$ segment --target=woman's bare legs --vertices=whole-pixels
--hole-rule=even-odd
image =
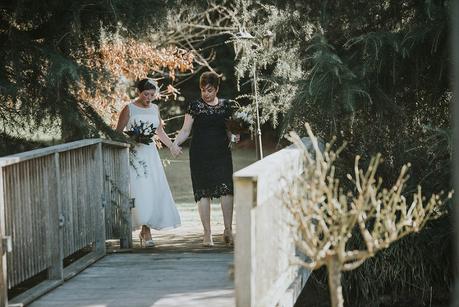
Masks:
[[[203,243],[204,246],[213,246],[212,235],[211,236],[210,215],[210,198],[201,198],[198,203],[198,209],[204,232]]]
[[[221,207],[223,215],[225,230],[224,229],[223,239],[225,243],[230,245],[233,244],[232,230],[233,210],[233,201],[234,199],[232,195],[226,195],[221,197]]]

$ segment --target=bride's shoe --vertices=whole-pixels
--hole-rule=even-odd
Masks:
[[[144,231],[144,229],[142,229],[139,233],[140,247],[143,247],[143,245],[146,247],[154,247],[155,245],[153,240],[152,239],[151,234],[149,230]],[[143,243],[145,244],[142,244]]]
[[[210,247],[214,246],[213,239],[212,240],[212,236],[209,232],[209,234],[204,233],[203,240],[203,246],[206,247]]]
[[[228,246],[232,246],[234,242],[233,241],[232,229],[225,229],[223,235],[223,239],[224,243]]]

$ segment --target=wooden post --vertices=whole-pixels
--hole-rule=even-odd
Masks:
[[[96,245],[95,249],[97,254],[106,255],[106,247],[105,242],[106,238],[105,219],[105,211],[104,182],[104,172],[103,161],[102,144],[101,142],[97,144],[95,158],[96,163],[95,172],[95,184],[92,193],[97,196],[96,211],[96,224],[95,228],[96,232]]]
[[[256,261],[256,256],[253,239],[253,231],[255,226],[253,222],[252,210],[256,203],[256,182],[251,178],[239,178],[235,177],[235,183],[236,229],[235,252],[235,280],[236,288],[242,291],[236,291],[236,307],[248,307],[255,306],[254,289],[255,277],[257,275],[253,271],[255,267],[252,262]]]
[[[63,280],[63,223],[66,221],[63,221],[62,212],[60,167],[59,158],[59,153],[54,153],[53,158],[52,168],[49,173],[48,185],[49,200],[50,200],[47,208],[48,212],[49,220],[48,224],[46,225],[48,242],[47,243],[48,254],[51,260],[52,265],[48,270],[48,278],[52,280]]]
[[[122,149],[122,156],[120,166],[120,178],[121,200],[121,217],[120,244],[120,248],[132,248],[132,230],[131,207],[130,191],[129,158],[129,148],[124,148],[126,149]]]
[[[453,121],[452,125],[453,129],[453,171],[454,169],[453,178],[453,188],[455,192],[453,200],[453,205],[455,216],[455,254],[456,264],[459,263],[459,209],[457,206],[459,199],[459,133],[459,125],[459,1],[452,1],[453,10],[451,16],[452,25],[451,30],[452,49],[451,52],[453,60],[453,67],[452,82],[453,94],[452,115]],[[457,268],[454,276],[456,280],[455,285],[455,291],[453,300],[453,306],[459,306],[459,273]]]
[[[8,305],[7,290],[7,273],[6,252],[4,249],[5,229],[4,197],[3,184],[3,168],[0,167],[0,307],[4,307]]]

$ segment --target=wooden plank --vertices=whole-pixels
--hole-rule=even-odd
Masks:
[[[39,173],[40,179],[40,183],[41,187],[39,196],[39,204],[37,208],[38,220],[37,222],[39,234],[39,239],[37,243],[39,244],[40,248],[41,259],[40,264],[40,269],[42,270],[45,268],[49,267],[50,261],[47,254],[47,245],[42,243],[46,241],[47,236],[46,231],[46,225],[48,222],[48,218],[45,212],[46,204],[48,204],[50,199],[48,190],[49,182],[48,178],[49,166],[51,164],[51,160],[54,164],[54,156],[41,158]]]
[[[17,225],[17,232],[18,234],[14,243],[18,247],[15,252],[17,253],[16,259],[18,259],[18,265],[13,268],[18,271],[18,278],[17,282],[20,282],[26,279],[24,269],[26,260],[24,254],[25,247],[24,240],[24,231],[22,227],[22,221],[24,220],[24,216],[22,208],[24,201],[20,190],[22,186],[23,182],[22,168],[20,163],[19,164],[14,165],[14,172],[13,174],[16,180],[15,189],[14,199],[11,205],[15,207],[15,215],[11,218],[13,218],[13,222]]]
[[[80,246],[80,237],[79,235],[81,227],[80,222],[80,199],[79,195],[80,183],[80,172],[76,165],[80,151],[80,149],[69,151],[71,157],[71,161],[70,168],[72,180],[71,192],[72,202],[73,217],[72,221],[73,227],[73,243],[68,253],[64,255],[66,257],[78,250]]]
[[[285,293],[284,293],[279,301],[278,305],[281,306],[294,306],[298,298],[308,279],[311,273],[311,272],[303,268],[301,269],[300,269],[296,277],[290,286]]]
[[[3,168],[0,167],[0,307],[3,307],[7,306],[8,299],[7,294],[7,261],[6,252],[3,247],[3,244],[5,236],[5,215],[4,192]]]
[[[7,156],[0,158],[0,165],[3,166],[14,164],[24,161],[56,153],[73,150],[83,147],[88,146],[99,143],[102,139],[85,139],[87,140],[82,140],[53,146],[24,152],[12,155]]]
[[[77,250],[78,242],[79,244],[78,235],[79,227],[78,220],[79,222],[78,215],[78,200],[77,196],[78,192],[77,190],[78,184],[78,176],[76,172],[75,165],[75,160],[76,150],[72,151],[69,151],[69,170],[70,174],[71,184],[68,191],[70,195],[70,206],[72,214],[70,217],[70,221],[72,233],[70,233],[71,239],[68,246],[67,253],[63,254],[65,258]]]
[[[120,194],[119,198],[121,202],[121,227],[120,242],[121,248],[132,248],[132,223],[131,212],[130,191],[129,184],[130,186],[129,153],[128,149],[123,149],[120,158],[121,159],[119,167],[120,171],[119,179],[117,181],[119,185],[118,189],[120,189]]]
[[[100,139],[102,143],[107,145],[120,148],[120,149],[125,148],[129,148],[130,146],[130,144],[128,143],[120,142],[107,139]]]
[[[97,230],[98,209],[101,208],[101,196],[94,192],[98,184],[99,178],[97,178],[98,169],[97,162],[97,147],[102,146],[100,143],[86,149],[84,154],[85,158],[80,165],[84,168],[83,179],[85,193],[84,208],[85,208],[83,216],[84,224],[84,240],[86,246],[97,240]],[[99,207],[97,205],[99,202]]]
[[[105,225],[105,209],[103,205],[104,174],[102,144],[98,143],[96,148],[95,159],[94,175],[95,183],[93,186],[93,190],[91,190],[91,194],[95,196],[96,202],[90,205],[94,206],[96,211],[95,227],[96,235],[96,251],[98,254],[105,255],[106,253],[106,247],[105,242],[106,238]]]
[[[131,222],[131,216],[129,198],[129,156],[128,149],[112,148],[104,145],[103,149],[104,155],[104,189],[106,212],[107,238],[112,239],[122,237],[121,241],[124,248],[132,247]],[[127,222],[124,227],[122,223],[123,220]],[[114,237],[114,232],[117,232],[117,237]]]
[[[86,246],[85,234],[89,231],[86,228],[86,222],[85,218],[87,206],[86,200],[87,192],[85,189],[86,185],[85,174],[86,168],[86,164],[91,161],[86,160],[85,153],[88,147],[82,148],[75,151],[74,169],[76,172],[76,179],[78,183],[76,193],[74,197],[77,202],[76,212],[78,212],[78,227],[76,235],[77,241],[78,243],[75,248],[74,252]]]
[[[14,242],[17,235],[16,228],[19,225],[15,225],[12,218],[15,210],[13,206],[11,206],[12,200],[13,191],[14,183],[13,171],[12,170],[13,166],[3,167],[3,179],[5,184],[3,193],[4,209],[4,218],[6,222],[6,235],[12,236],[13,246],[13,252],[7,255],[7,267],[13,267],[15,259],[14,256],[15,247]],[[7,274],[8,284],[9,289],[11,284],[15,284],[18,270],[8,270]]]
[[[68,143],[57,145],[39,149],[24,152],[12,155],[7,156],[0,158],[0,166],[5,166],[36,158],[56,153],[78,149],[84,147],[93,145],[101,142],[105,144],[117,147],[126,148],[130,146],[129,144],[110,140],[98,138],[96,139],[86,139]]]
[[[40,246],[42,243],[37,242],[39,238],[40,233],[38,228],[39,220],[38,216],[36,213],[36,208],[39,206],[41,185],[40,184],[40,175],[37,170],[39,167],[42,158],[34,159],[34,163],[29,163],[30,200],[31,225],[30,234],[30,242],[29,244],[30,248],[29,252],[33,258],[33,263],[32,270],[34,275],[40,272],[40,261],[41,257],[40,250]],[[33,160],[29,161],[32,162]]]
[[[67,253],[68,244],[70,239],[71,225],[70,221],[71,217],[69,205],[71,196],[68,191],[69,182],[70,178],[69,179],[70,172],[68,168],[68,152],[64,152],[59,154],[59,165],[60,171],[59,169],[60,191],[61,189],[60,195],[62,207],[62,212],[61,212],[64,224],[63,227],[63,240],[68,243],[63,246],[65,256]]]
[[[64,280],[66,281],[72,278],[94,263],[106,255],[99,252],[92,252],[87,255],[83,256],[82,258],[71,264],[64,269]]]
[[[150,253],[128,254],[114,254],[106,256],[98,261],[57,289],[35,301],[29,306],[34,307],[44,306],[49,307],[64,306],[68,307],[85,306],[108,306],[113,307],[120,306],[181,306],[185,307],[200,306],[234,307],[234,284],[228,276],[228,266],[233,260],[233,254],[229,251],[217,253],[210,252],[200,253]]]
[[[23,239],[26,247],[28,247],[24,249],[24,253],[26,261],[25,274],[25,278],[29,278],[34,275],[33,266],[35,258],[30,248],[30,244],[32,243],[32,237],[34,234],[31,228],[34,222],[31,217],[31,186],[30,177],[29,172],[30,174],[31,161],[27,161],[20,164],[23,171],[23,186],[21,187],[22,193],[24,197],[24,202],[22,203],[23,211],[25,214],[24,218],[21,222],[21,226],[24,231],[24,235]]]
[[[112,177],[112,169],[111,167],[113,163],[112,152],[110,149],[103,145],[103,154],[104,162],[103,160],[104,168],[104,199],[103,199],[105,206],[106,231],[106,239],[115,239],[114,232],[116,220],[114,219],[115,215],[115,209],[112,204],[111,199],[111,185],[110,180]]]
[[[63,280],[63,230],[59,222],[62,212],[60,172],[59,157],[59,153],[55,153],[51,170],[50,169],[49,188],[50,201],[46,206],[48,210],[49,220],[47,227],[48,240],[47,245],[48,250],[47,254],[49,255],[52,266],[48,270],[48,278],[51,280]]]
[[[256,261],[255,245],[253,241],[253,218],[252,209],[256,201],[256,181],[253,181],[252,177],[236,177],[235,174],[234,179],[235,193],[234,197],[235,201],[236,223],[235,258],[235,273],[236,295],[236,306],[241,307],[249,307],[255,305],[253,292],[255,285],[255,275],[253,262]]]
[[[49,281],[45,281],[34,287],[17,296],[9,301],[9,305],[14,304],[23,305],[27,305],[38,298],[55,288],[61,285],[62,285],[63,281],[61,280],[51,280]]]
[[[257,206],[264,204],[266,200],[273,196],[279,189],[279,184],[286,178],[291,176],[293,170],[298,170],[299,156],[299,151],[295,149],[283,149],[264,158],[235,173],[234,174],[234,178],[245,178],[257,181]]]

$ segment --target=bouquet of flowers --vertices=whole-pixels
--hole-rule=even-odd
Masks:
[[[138,122],[134,121],[133,125],[130,125],[130,130],[125,131],[124,133],[128,135],[134,142],[148,145],[153,142],[154,142],[153,138],[155,134],[156,128],[152,125],[154,124],[142,121]]]

